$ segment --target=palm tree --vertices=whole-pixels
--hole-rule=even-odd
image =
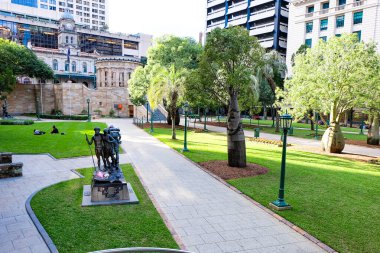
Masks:
[[[178,69],[172,64],[169,68],[158,66],[153,70],[153,73],[150,87],[148,91],[148,99],[150,104],[152,108],[155,108],[161,103],[165,100],[167,105],[168,112],[172,120],[172,139],[176,139],[175,119],[177,110],[185,91],[185,86],[188,76],[189,72],[187,69],[183,68]]]

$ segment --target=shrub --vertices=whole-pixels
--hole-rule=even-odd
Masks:
[[[55,115],[49,115],[43,114],[39,116],[41,117],[40,118],[47,119],[51,119],[68,120],[86,120],[88,119],[87,115]]]
[[[111,117],[114,117],[115,116],[115,112],[112,108],[109,113],[110,118]]]
[[[32,120],[0,120],[0,125],[30,125],[34,124],[34,121]]]

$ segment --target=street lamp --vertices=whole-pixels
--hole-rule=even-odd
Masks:
[[[90,107],[90,98],[87,98],[88,110],[87,109],[88,113],[88,118],[87,122],[91,122]]]
[[[189,107],[188,102],[185,102],[184,107],[185,116],[185,120],[184,137],[184,147],[182,151],[184,152],[188,152],[189,151],[187,147],[187,115]]]
[[[149,123],[149,116],[148,118],[149,114],[149,104],[147,100],[146,105],[146,115],[147,117],[146,122]]]
[[[292,125],[292,116],[287,113],[281,116],[280,117],[280,125],[283,129],[283,144],[282,157],[281,168],[280,185],[278,198],[277,200],[270,203],[270,206],[275,209],[279,211],[284,210],[291,209],[291,206],[285,202],[284,196],[285,174],[286,155],[287,139],[287,134]]]

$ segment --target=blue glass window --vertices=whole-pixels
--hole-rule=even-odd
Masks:
[[[346,4],[346,0],[338,0],[338,5],[340,6],[341,5],[345,5]]]
[[[306,33],[311,33],[313,30],[313,22],[310,22],[306,23]]]
[[[324,19],[320,21],[320,29],[321,31],[326,30],[327,30],[328,26],[328,19]]]
[[[40,8],[43,9],[48,9],[48,6],[45,4],[40,4]]]
[[[76,72],[76,63],[74,60],[72,63],[72,72]]]
[[[54,59],[53,62],[53,70],[58,71],[58,60]]]
[[[305,41],[305,45],[310,48],[312,47],[312,39],[306,39]]]
[[[356,31],[352,33],[357,34],[358,40],[359,41],[361,41],[361,31]]]
[[[312,6],[308,6],[307,9],[307,13],[313,13],[314,11],[314,5]]]
[[[67,61],[65,61],[65,71],[68,72],[70,68],[69,62]]]
[[[327,40],[327,36],[324,36],[320,37],[320,39],[326,42]]]
[[[11,3],[16,4],[32,7],[37,8],[38,6],[38,0],[11,0]]]
[[[353,22],[355,24],[361,24],[362,22],[363,17],[363,13],[361,10],[360,12],[356,12],[354,13]]]
[[[329,7],[329,2],[326,2],[322,4],[322,9],[328,9]]]
[[[338,16],[336,19],[336,26],[337,28],[342,27],[344,27],[344,21],[345,17],[344,15],[342,16]]]
[[[83,64],[83,72],[86,73],[87,73],[87,64],[85,61]]]

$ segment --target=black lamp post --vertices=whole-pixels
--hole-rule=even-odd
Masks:
[[[86,121],[91,122],[90,107],[90,98],[87,98],[88,110],[87,109],[88,113],[88,120]]]
[[[292,125],[292,116],[287,113],[281,116],[280,117],[280,125],[283,129],[283,143],[282,158],[281,167],[280,186],[279,191],[278,198],[277,200],[270,203],[270,206],[275,209],[279,211],[284,210],[291,209],[291,207],[287,202],[286,204],[284,196],[285,178],[285,172],[286,158],[287,138],[287,134]]]
[[[188,102],[185,102],[184,107],[185,116],[185,120],[184,137],[184,147],[182,151],[184,152],[188,152],[189,151],[187,147],[187,115],[189,107]]]
[[[146,115],[147,119],[146,117],[146,122],[149,123],[149,116],[148,118],[149,114],[149,104],[147,100],[146,105]]]

